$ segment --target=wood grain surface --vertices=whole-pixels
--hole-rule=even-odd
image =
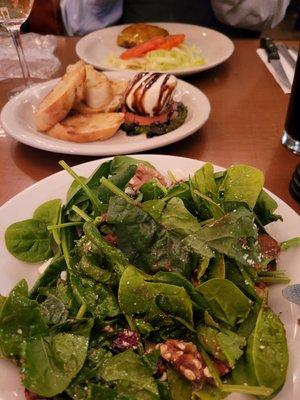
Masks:
[[[182,156],[211,162],[224,167],[237,163],[246,163],[260,168],[266,176],[265,186],[281,198],[300,214],[300,205],[289,194],[289,184],[293,171],[300,159],[280,144],[289,96],[284,94],[255,52],[259,42],[255,40],[235,40],[235,52],[228,61],[213,69],[185,79],[200,89],[208,96],[211,103],[212,111],[209,120],[201,130],[185,140],[150,152],[156,153]],[[71,166],[94,159],[90,157],[57,154],[35,149],[17,142],[2,132],[0,136],[0,205],[27,187],[45,177],[60,170],[57,162],[63,157]],[[63,73],[67,65],[76,61],[75,44],[78,39],[59,37],[58,42],[57,54],[63,64],[57,76]],[[10,89],[20,84],[20,79],[0,83],[0,109],[7,100],[7,94]]]

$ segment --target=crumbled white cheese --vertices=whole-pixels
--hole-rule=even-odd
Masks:
[[[65,271],[61,271],[60,276],[61,280],[66,281],[67,279],[67,272]]]

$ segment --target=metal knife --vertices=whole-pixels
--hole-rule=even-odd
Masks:
[[[287,300],[300,306],[300,284],[296,284],[288,286],[282,290],[282,293],[283,297],[287,299]]]
[[[296,66],[296,62],[294,58],[293,58],[288,50],[288,48],[282,43],[278,43],[276,44],[279,51],[286,60],[290,65],[294,70]]]
[[[291,89],[291,84],[284,70],[280,61],[280,56],[278,52],[278,50],[276,46],[270,38],[261,38],[260,42],[260,46],[264,49],[266,50],[268,56],[268,60],[272,65],[274,67],[275,71],[282,83],[290,89]]]

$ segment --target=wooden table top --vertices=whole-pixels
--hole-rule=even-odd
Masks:
[[[182,156],[207,161],[225,167],[235,163],[243,163],[252,165],[262,170],[266,176],[265,186],[281,198],[300,214],[300,205],[290,195],[288,190],[290,178],[295,167],[300,161],[299,156],[294,155],[281,145],[281,139],[289,96],[285,95],[256,54],[257,40],[235,40],[235,52],[228,61],[213,69],[186,79],[202,90],[208,97],[211,103],[212,111],[209,120],[202,129],[187,139],[151,152],[156,153]],[[25,188],[45,177],[60,170],[57,162],[63,157],[71,166],[94,159],[92,157],[55,154],[26,146],[5,135],[0,133],[0,164],[1,168],[0,189],[0,205]],[[74,48],[77,38],[59,38],[57,54],[63,64],[57,76],[61,75],[67,65],[77,60]],[[0,109],[7,100],[7,91],[20,84],[20,79],[0,84]]]

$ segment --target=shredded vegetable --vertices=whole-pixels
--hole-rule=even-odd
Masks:
[[[122,69],[129,69],[154,71],[163,71],[175,69],[188,68],[200,66],[205,64],[205,60],[201,54],[199,47],[194,44],[190,46],[182,45],[169,50],[155,50],[148,52],[145,56],[141,57],[132,58],[128,60],[123,60],[114,54],[110,54],[107,59],[110,66]]]

